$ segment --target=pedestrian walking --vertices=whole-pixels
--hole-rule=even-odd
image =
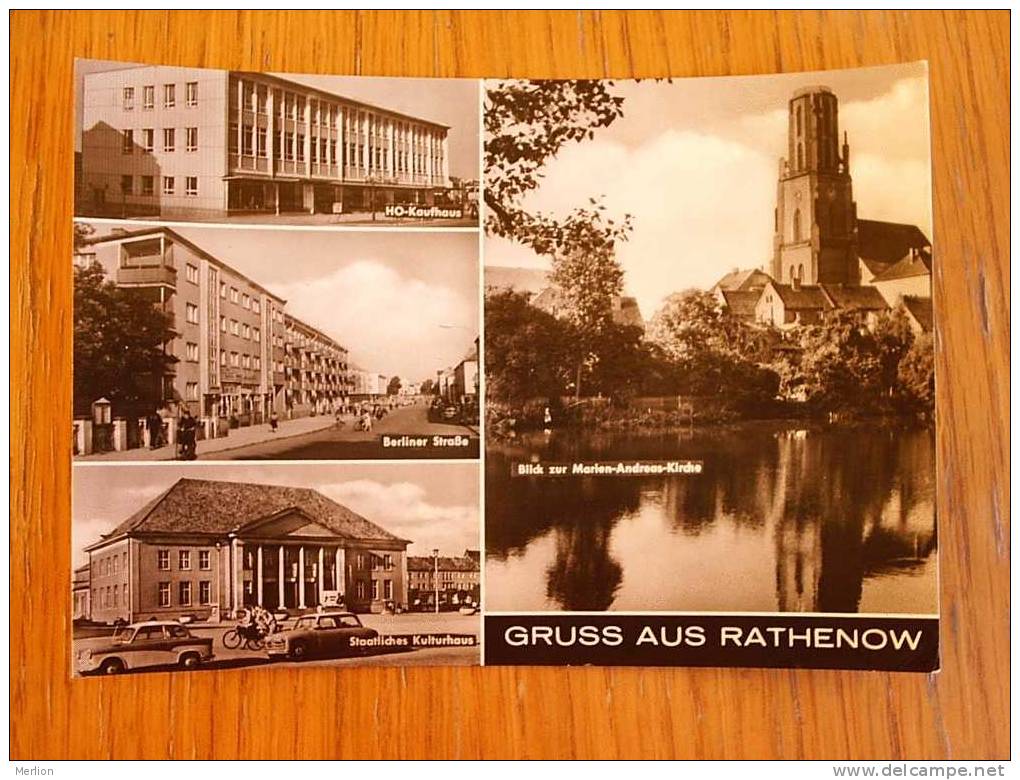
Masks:
[[[277,432],[278,426],[278,417],[274,408],[271,412],[269,420],[271,429],[273,433]]]
[[[178,425],[178,445],[180,449],[180,457],[185,460],[192,460],[196,459],[196,432],[197,424],[195,419],[191,414],[188,408],[184,406]]]

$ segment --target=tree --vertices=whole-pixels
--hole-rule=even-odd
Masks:
[[[486,293],[485,302],[485,358],[487,395],[497,400],[519,403],[535,397],[552,397],[560,395],[564,388],[564,371],[569,362],[569,324],[558,320],[550,314],[531,305],[527,294],[510,290]]]
[[[94,400],[105,397],[124,413],[133,414],[150,410],[161,400],[163,376],[177,359],[164,351],[164,345],[173,338],[170,315],[157,308],[144,290],[118,287],[106,278],[102,265],[94,261],[87,265],[74,267],[73,393],[75,410],[80,413],[87,411]]]
[[[387,387],[387,395],[397,395],[401,388],[402,384],[399,376],[394,376],[389,379]]]
[[[435,381],[430,378],[424,380],[419,387],[419,393],[424,396],[435,394],[437,390]]]
[[[674,365],[678,391],[698,395],[725,395],[738,404],[771,401],[778,391],[779,378],[775,371],[760,364],[764,356],[768,340],[768,333],[739,319],[723,308],[712,294],[701,290],[689,290],[669,296],[650,321],[648,335]]]
[[[918,335],[898,366],[898,379],[906,397],[921,413],[930,414],[934,411],[935,399],[935,378],[934,339],[931,333]]]
[[[822,411],[882,412],[891,410],[897,401],[899,363],[913,342],[913,336],[902,314],[883,315],[871,329],[865,326],[855,312],[843,311],[830,315],[823,323],[804,328],[801,333],[800,345],[802,353],[800,364],[804,390],[807,400]]]
[[[565,144],[593,138],[596,129],[607,127],[623,114],[623,98],[610,94],[611,81],[589,80],[507,80],[496,82],[487,90],[484,116],[485,130],[485,176],[486,230],[489,234],[504,237],[528,246],[539,255],[557,256],[592,246],[606,246],[627,235],[630,229],[630,215],[625,215],[622,222],[595,220],[596,209],[578,208],[566,218],[558,220],[549,216],[530,212],[520,204],[524,196],[539,186],[543,167]]]

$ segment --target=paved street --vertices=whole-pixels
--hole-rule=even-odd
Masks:
[[[261,665],[288,666],[326,665],[331,666],[360,666],[364,665],[397,666],[469,665],[478,663],[480,646],[427,648],[401,651],[382,650],[361,655],[337,658],[313,659],[302,663],[285,660],[270,660],[263,651],[252,651],[242,648],[230,650],[224,647],[222,640],[223,634],[234,626],[230,621],[212,625],[196,624],[189,628],[195,636],[212,637],[214,659],[201,668],[206,669],[220,669]],[[383,635],[439,634],[480,635],[480,615],[468,616],[448,612],[435,615],[428,613],[407,613],[399,615],[360,615],[363,624],[376,630]],[[109,639],[106,634],[98,636],[94,635],[73,639],[72,659],[76,659],[79,651],[106,643]]]
[[[272,439],[226,452],[204,454],[200,452],[199,457],[205,459],[354,459],[387,458],[391,459],[474,458],[479,455],[479,441],[477,428],[460,425],[428,422],[426,405],[418,405],[394,410],[381,420],[375,421],[371,432],[355,431],[353,421],[346,423],[341,430],[333,426],[286,438]],[[380,438],[386,434],[399,443],[402,436],[411,436],[419,440],[403,442],[417,446],[384,446]],[[447,446],[436,446],[438,437]]]
[[[200,460],[269,459],[359,459],[382,458],[390,459],[475,458],[480,453],[477,428],[459,425],[428,422],[426,405],[395,409],[380,421],[375,421],[371,432],[356,431],[354,418],[348,416],[339,430],[331,415],[310,416],[291,420],[281,420],[275,434],[267,423],[231,430],[227,436],[198,442],[195,450]],[[175,447],[166,446],[157,449],[137,448],[119,452],[108,452],[76,457],[75,460],[96,461],[150,461],[175,460]],[[399,437],[405,435],[428,438],[426,442],[403,442],[422,446],[383,446],[381,438],[384,434]],[[434,436],[439,436],[446,446],[437,446]]]

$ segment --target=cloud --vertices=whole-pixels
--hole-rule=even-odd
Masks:
[[[349,348],[352,361],[364,368],[391,376],[418,379],[434,376],[436,369],[459,362],[477,334],[477,325],[473,321],[477,304],[452,288],[404,276],[392,267],[369,260],[358,260],[313,281],[276,285],[296,316],[315,324]]]
[[[385,485],[371,480],[357,480],[322,487],[322,492],[398,536],[413,541],[408,550],[411,555],[430,555],[432,549],[438,548],[443,555],[461,555],[465,549],[479,549],[479,510],[477,505],[440,505],[429,502],[422,486],[408,482],[401,482]]]

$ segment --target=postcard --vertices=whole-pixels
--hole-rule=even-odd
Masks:
[[[926,63],[837,71],[740,77],[627,80],[443,80],[256,73],[79,60],[77,66],[74,274],[73,675],[306,664],[728,666],[932,671],[939,667],[931,149]]]

